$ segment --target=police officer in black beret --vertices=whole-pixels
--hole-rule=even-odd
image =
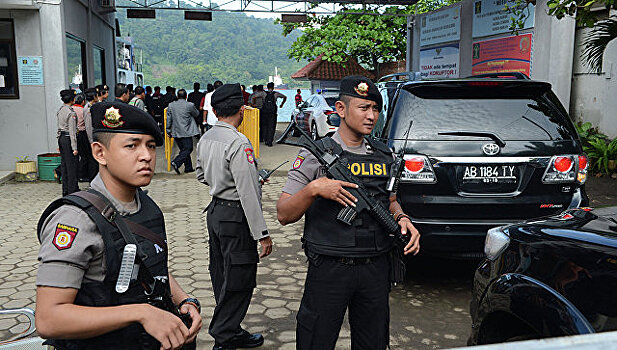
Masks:
[[[158,206],[140,187],[149,185],[154,173],[156,157],[156,146],[163,143],[161,132],[149,114],[137,108],[121,102],[101,102],[92,106],[94,139],[92,153],[99,165],[99,170],[88,191],[78,192],[55,201],[45,211],[38,223],[38,236],[41,243],[37,278],[36,323],[39,336],[49,339],[45,342],[59,350],[106,349],[195,349],[194,341],[201,326],[200,303],[185,293],[168,271],[166,235],[163,214]]]
[[[63,103],[57,113],[58,131],[57,135],[59,148],[61,157],[62,193],[63,196],[79,191],[78,182],[78,162],[77,121],[77,116],[72,107],[76,94],[74,90],[68,89],[60,91],[60,96]]]
[[[261,188],[252,143],[236,129],[242,123],[244,110],[242,89],[239,84],[224,84],[213,93],[211,101],[214,113],[218,119],[215,125],[202,136],[197,146],[197,162],[196,171],[198,181],[210,186],[212,201],[207,208],[207,225],[209,237],[210,271],[216,304],[208,332],[215,340],[214,350],[230,350],[238,348],[249,348],[261,346],[265,340],[261,334],[252,334],[242,328],[241,323],[247,312],[256,282],[257,261],[272,252],[272,241],[268,232],[261,205]],[[256,248],[258,240],[262,248],[259,257]]]
[[[305,221],[303,244],[309,263],[304,293],[297,316],[297,349],[334,349],[346,310],[349,310],[349,319],[351,330],[351,349],[384,350],[389,344],[389,303],[388,296],[390,288],[389,274],[390,266],[389,252],[393,249],[393,242],[388,234],[367,212],[361,212],[350,227],[340,222],[335,218],[343,206],[354,206],[355,198],[346,189],[358,185],[327,178],[324,169],[311,153],[302,148],[293,164],[277,205],[278,220],[284,225],[298,221],[304,215]],[[411,235],[411,240],[404,250],[405,254],[416,254],[419,250],[419,234],[397,201],[396,194],[387,192],[386,186],[393,157],[391,150],[381,142],[365,137],[370,134],[377,121],[382,104],[382,98],[374,83],[364,76],[348,76],[341,81],[339,98],[335,106],[342,120],[338,131],[331,137],[320,140],[323,146],[348,161],[350,169],[371,193],[387,207],[398,222],[402,233]]]

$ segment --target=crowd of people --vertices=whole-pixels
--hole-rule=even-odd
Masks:
[[[203,93],[196,82],[193,93],[168,87],[164,96],[156,86],[151,97],[146,89],[116,84],[114,101],[107,101],[107,86],[87,89],[84,97],[65,89],[60,94],[64,104],[58,112],[58,140],[62,156],[63,197],[51,203],[38,221],[38,236],[41,243],[37,280],[36,321],[38,333],[57,349],[196,349],[195,339],[202,325],[200,301],[186,293],[169,272],[167,243],[163,212],[141,187],[151,183],[156,163],[156,146],[163,145],[163,135],[157,121],[156,98],[168,109],[165,132],[176,139],[181,151],[171,164],[175,171],[195,172],[198,181],[208,186],[212,201],[206,206],[211,281],[216,305],[207,331],[215,340],[213,350],[259,347],[265,342],[262,334],[248,332],[242,327],[257,281],[257,262],[272,253],[273,245],[262,208],[262,187],[251,141],[237,130],[249,105],[259,108],[264,121],[263,143],[271,146],[273,134],[271,115],[276,122],[277,99],[287,100],[268,83],[266,92],[257,85],[249,95],[240,84],[224,84],[218,80]],[[400,254],[416,254],[419,250],[419,234],[393,194],[386,189],[388,170],[381,176],[359,174],[358,180],[397,222],[403,235],[411,235],[409,243],[399,253],[388,231],[366,211],[360,211],[351,226],[336,219],[341,208],[355,205],[357,184],[329,178],[325,168],[308,150],[300,149],[277,203],[277,220],[284,226],[304,218],[303,248],[308,260],[307,278],[297,317],[296,339],[297,349],[334,349],[345,313],[348,309],[353,349],[386,349],[389,345],[389,294],[394,261],[400,261]],[[343,78],[336,109],[341,118],[341,128],[331,137],[317,141],[334,155],[362,165],[378,163],[389,169],[394,160],[392,152],[384,143],[368,138],[382,108],[382,98],[373,82],[361,75]],[[89,161],[88,152],[98,166],[87,191],[80,191],[71,170],[78,160]],[[205,131],[197,144],[196,166],[190,161],[194,137],[200,134],[199,123]],[[91,148],[80,149],[82,142]]]

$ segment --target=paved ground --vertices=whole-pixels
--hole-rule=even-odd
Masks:
[[[468,306],[472,276],[475,266],[474,262],[456,262],[425,258],[411,260],[406,283],[393,289],[391,296],[391,341],[393,349],[431,349],[464,346],[470,329]],[[300,248],[301,222],[285,227],[280,226],[276,220],[275,204],[285,180],[282,170],[264,188],[263,208],[274,242],[274,253],[259,264],[258,283],[245,325],[251,332],[264,332],[266,339],[263,349],[295,349],[295,317],[301,297],[307,264]],[[178,175],[166,172],[161,158],[153,183],[146,189],[164,211],[170,246],[171,271],[186,291],[200,299],[203,305],[204,329],[199,337],[198,349],[211,349],[212,341],[206,331],[214,306],[214,299],[208,272],[207,235],[202,210],[209,201],[208,188],[196,181],[193,174]],[[59,184],[47,182],[27,183],[9,182],[0,186],[0,224],[2,231],[0,238],[0,308],[34,307],[38,242],[36,238],[36,224],[40,214],[47,204],[60,195],[61,189]],[[287,159],[293,160],[297,151],[294,147],[276,145],[273,149],[263,147],[260,163],[268,169]],[[617,204],[614,182],[595,186],[592,178],[588,188],[596,206]],[[8,334],[18,332],[24,327],[14,319],[0,317],[0,335],[4,340]],[[344,324],[337,349],[349,349],[349,330]]]

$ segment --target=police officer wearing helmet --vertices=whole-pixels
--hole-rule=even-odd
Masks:
[[[68,89],[60,91],[60,96],[63,103],[56,115],[58,124],[58,142],[61,158],[62,192],[63,196],[79,191],[78,182],[78,163],[77,122],[77,116],[72,107],[76,94],[74,90]]]
[[[284,225],[298,221],[304,214],[305,220],[303,244],[309,263],[304,293],[297,316],[296,340],[298,349],[334,349],[347,308],[351,331],[351,349],[380,350],[389,346],[389,316],[390,264],[389,253],[393,248],[393,243],[387,232],[366,212],[361,212],[350,227],[340,222],[335,218],[343,206],[354,205],[355,199],[346,189],[358,185],[327,178],[324,169],[313,155],[302,148],[293,164],[277,205],[278,220]],[[394,194],[385,191],[393,156],[391,150],[381,142],[365,137],[370,134],[377,121],[382,104],[382,98],[376,87],[368,78],[361,76],[348,76],[341,81],[339,98],[335,105],[342,122],[338,130],[332,137],[320,140],[324,147],[347,161],[351,170],[370,192],[387,207],[398,222],[402,233],[411,235],[410,243],[404,249],[405,254],[416,254],[419,250],[419,234],[403,211]]]
[[[209,333],[215,340],[214,350],[224,349],[249,348],[261,346],[264,340],[262,334],[252,334],[242,328],[240,324],[246,315],[256,282],[257,260],[268,255],[272,252],[272,241],[269,235],[261,207],[261,188],[252,143],[236,129],[242,123],[244,110],[242,89],[239,84],[226,84],[216,89],[211,98],[214,113],[218,119],[215,125],[202,136],[197,146],[197,165],[196,169],[198,181],[210,186],[212,201],[207,208],[207,227],[209,235],[210,274],[216,301],[216,305],[209,329]],[[256,241],[259,241],[262,249],[258,258]]]
[[[38,235],[41,245],[38,258],[39,264],[37,277],[36,324],[40,336],[48,339],[46,343],[60,349],[178,349],[194,340],[201,326],[200,303],[186,294],[168,271],[166,236],[163,214],[154,201],[139,187],[149,185],[155,169],[156,146],[163,143],[160,131],[153,119],[145,112],[135,107],[116,102],[102,102],[93,105],[91,110],[94,136],[92,152],[99,165],[99,172],[92,182],[90,190],[75,193],[55,201],[45,211],[38,223]],[[186,345],[185,350],[195,347]]]

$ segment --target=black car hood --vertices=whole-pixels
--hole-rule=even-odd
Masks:
[[[563,213],[540,220],[527,221],[521,225],[513,225],[521,232],[543,235],[580,241],[617,248],[617,206],[604,208],[595,209],[589,208],[578,208],[565,211]]]

